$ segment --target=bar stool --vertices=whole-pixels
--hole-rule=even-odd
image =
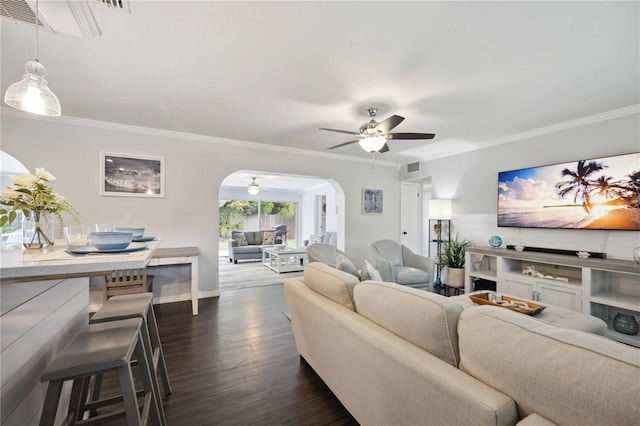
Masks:
[[[142,318],[145,323],[142,332],[145,343],[150,342],[150,352],[152,355],[153,371],[157,374],[159,368],[163,384],[165,395],[171,394],[171,388],[154,312],[153,305],[153,293],[139,293],[110,297],[103,305],[90,319],[90,323],[98,323],[133,318]],[[157,378],[154,373],[154,382],[157,382]]]
[[[67,415],[62,423],[79,425],[99,423],[126,415],[128,426],[147,424],[150,415],[156,425],[163,425],[157,398],[158,389],[153,386],[151,369],[142,339],[143,320],[138,318],[99,324],[90,324],[73,339],[54,359],[50,365],[46,367],[40,381],[49,382],[40,420],[40,426],[54,425],[62,387],[65,381],[74,380]],[[98,401],[87,402],[86,396],[92,376],[112,371],[117,372],[122,393],[118,396]],[[143,387],[140,396],[144,396],[144,404],[140,413],[131,364],[135,352]],[[82,420],[86,411],[123,402],[124,410],[102,414]]]

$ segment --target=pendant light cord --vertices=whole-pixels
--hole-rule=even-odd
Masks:
[[[35,47],[35,62],[39,62],[38,58],[39,48],[38,28],[39,26],[39,0],[36,0],[36,12],[35,21],[36,33],[35,42],[36,40]]]

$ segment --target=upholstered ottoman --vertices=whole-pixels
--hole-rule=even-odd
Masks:
[[[589,315],[567,309],[549,305],[545,305],[546,307],[543,311],[533,316],[534,319],[563,328],[578,330],[600,335],[604,335],[607,328],[606,323],[599,318]],[[476,304],[466,295],[452,296],[450,299],[460,303],[465,309],[477,306],[481,306]],[[487,291],[479,291],[471,294],[489,293]]]

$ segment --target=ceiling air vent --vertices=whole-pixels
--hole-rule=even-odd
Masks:
[[[0,16],[6,17],[15,21],[19,21],[33,25],[36,19],[34,10],[32,10],[25,0],[0,0]],[[47,22],[40,16],[40,26],[49,30],[51,29]]]
[[[96,0],[97,2],[107,6],[116,10],[119,10],[130,14],[129,0]]]
[[[418,162],[413,162],[415,163],[411,163],[407,164],[407,173],[411,173],[418,172],[420,169],[420,163]]]
[[[42,1],[39,5],[39,19],[41,27],[53,33],[60,33],[82,38],[101,36],[101,32],[96,20],[87,1],[75,0],[59,1]],[[1,15],[12,20],[26,23],[32,25],[35,23],[35,1],[29,0],[0,0],[0,5]]]

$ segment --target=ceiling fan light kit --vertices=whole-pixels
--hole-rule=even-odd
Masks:
[[[24,74],[22,80],[11,85],[5,93],[4,102],[11,107],[20,110],[40,115],[51,116],[61,116],[61,106],[57,97],[49,88],[45,79],[46,73],[46,68],[38,61],[38,37],[39,15],[39,0],[36,0],[35,41],[35,59],[26,63],[25,68],[26,74]]]
[[[374,153],[380,151],[385,144],[387,139],[383,136],[369,136],[357,142],[361,148],[367,152]]]
[[[254,176],[252,182],[248,185],[247,190],[250,195],[257,195],[260,191],[260,186],[256,183],[256,179]]]
[[[394,115],[379,123],[374,120],[379,108],[368,108],[367,113],[372,119],[360,127],[358,132],[326,128],[320,128],[320,130],[349,134],[360,138],[327,148],[330,150],[352,144],[357,142],[362,149],[370,153],[380,152],[384,153],[389,151],[388,140],[404,140],[433,139],[436,134],[426,133],[388,133],[405,119],[402,116]]]

